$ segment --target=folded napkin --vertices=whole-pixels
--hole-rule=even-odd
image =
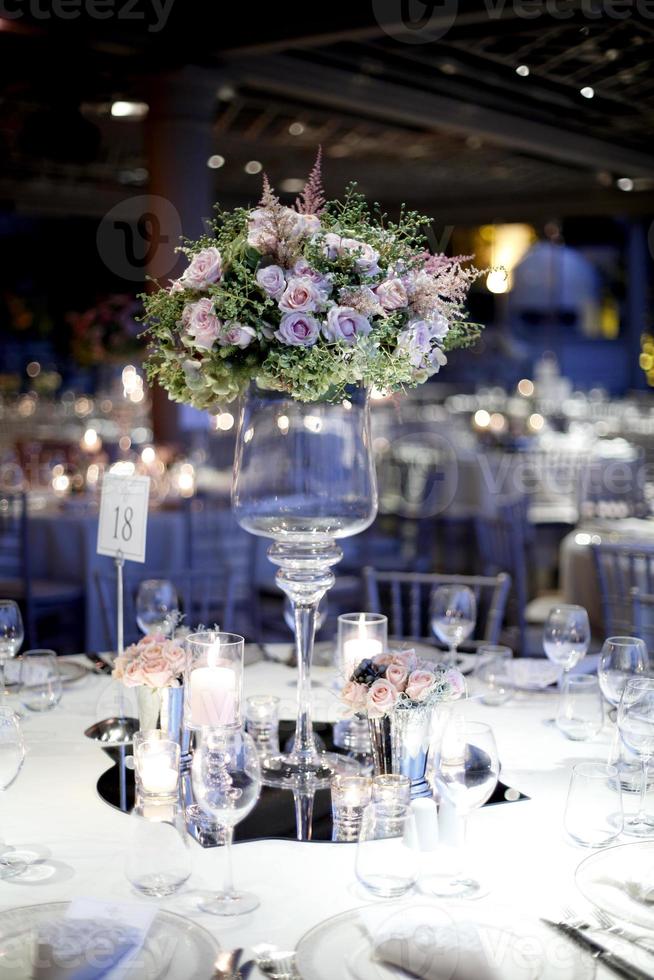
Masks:
[[[380,906],[365,909],[359,912],[360,920],[371,941],[374,959],[398,967],[421,980],[504,980],[507,976],[503,963],[492,964],[493,954],[492,944],[484,943],[479,926],[471,921],[456,921],[443,910],[433,906],[407,906],[392,912]],[[534,975],[523,972],[522,976]]]
[[[37,947],[31,980],[100,980],[106,976],[131,953],[139,949],[142,942],[141,933],[138,929],[122,925],[106,919],[93,920],[60,918],[40,924],[37,930]]]

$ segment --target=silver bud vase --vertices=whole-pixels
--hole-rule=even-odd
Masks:
[[[394,773],[408,776],[411,782],[411,798],[430,797],[433,792],[426,778],[427,763],[430,743],[432,717],[435,703],[414,704],[399,702],[388,715],[382,718],[368,718],[371,740],[374,771],[375,775]]]

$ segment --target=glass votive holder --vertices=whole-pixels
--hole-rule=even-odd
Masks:
[[[184,885],[192,873],[192,862],[183,811],[179,805],[153,806],[138,798],[129,819],[125,867],[126,876],[135,889],[146,896],[160,898],[172,895]]]
[[[603,703],[597,678],[588,674],[578,676],[568,676],[564,681],[563,691],[560,700],[556,722],[558,728],[568,738],[575,741],[584,741],[594,738],[602,729],[604,720]]]
[[[412,811],[407,806],[388,808],[383,804],[372,802],[364,809],[356,856],[355,869],[356,877],[363,886],[374,894],[386,898],[398,897],[408,891],[416,882],[421,855],[415,845],[416,841],[415,822]]]
[[[19,671],[19,695],[22,705],[30,711],[39,712],[50,710],[58,705],[62,697],[62,681],[58,666],[56,653],[52,650],[40,649],[26,651],[21,657]]]
[[[337,667],[341,671],[344,681],[348,680],[354,670],[362,660],[371,658],[387,651],[388,624],[387,617],[376,613],[358,612],[339,615],[337,631]]]
[[[398,774],[382,774],[374,777],[372,784],[372,802],[380,804],[390,808],[395,807],[409,807],[411,799],[411,782],[409,776]]]
[[[211,630],[191,633],[185,641],[188,656],[185,689],[185,725],[191,729],[232,727],[241,724],[244,642],[243,636]]]
[[[331,793],[333,828],[332,840],[342,842],[354,842],[358,840],[363,810],[371,802],[372,779],[366,776],[352,775],[335,775],[331,782]]]
[[[491,706],[499,706],[505,703],[512,696],[513,690],[511,680],[511,663],[513,655],[512,650],[505,645],[485,644],[479,647],[477,655],[479,661],[474,673],[475,679],[480,687],[482,703]]]
[[[595,848],[603,847],[614,842],[623,830],[624,819],[620,777],[618,767],[608,764],[591,762],[577,763],[573,768],[564,817],[565,830],[574,841],[583,846]]]
[[[262,755],[279,753],[279,698],[272,695],[255,695],[247,698],[245,704],[246,731],[253,739],[258,752]]]
[[[134,733],[133,740],[134,765],[137,794],[144,804],[176,802],[178,796],[180,748],[178,743],[168,738],[165,733],[159,730],[147,730]]]

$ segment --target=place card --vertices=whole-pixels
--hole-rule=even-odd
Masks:
[[[103,480],[98,529],[97,550],[98,554],[141,563],[145,561],[146,538],[150,481],[149,476],[130,476],[108,473]]]

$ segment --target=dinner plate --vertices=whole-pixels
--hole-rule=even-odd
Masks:
[[[129,980],[178,980],[183,977],[210,978],[213,974],[213,967],[219,946],[210,933],[195,923],[179,915],[160,910],[149,930],[143,946],[129,966]],[[16,908],[0,913],[0,974],[3,980],[24,980],[32,975],[33,958],[36,951],[36,927],[41,923],[64,916],[69,904],[64,902]]]
[[[611,916],[630,924],[654,931],[654,840],[646,840],[616,846],[591,854],[578,866],[575,877],[577,886],[586,899]]]
[[[595,972],[595,963],[584,951],[539,923],[522,918],[511,909],[503,913],[474,913],[474,920],[482,945],[491,965],[488,976],[503,980],[592,980]],[[370,910],[369,906],[346,912],[322,922],[304,935],[297,946],[296,961],[300,975],[306,980],[397,980],[410,975],[397,967],[375,960],[371,944],[358,915]],[[438,924],[471,923],[470,907],[439,906],[424,900],[415,900],[411,903],[387,903],[389,919],[404,908],[426,908]],[[456,980],[455,962],[449,960],[443,974]],[[453,951],[441,950],[441,955],[446,956]],[[414,951],[418,943],[409,943]]]
[[[541,691],[558,682],[561,670],[559,666],[544,658],[521,658],[507,662],[510,674],[510,682],[516,690],[529,691]]]
[[[63,684],[69,684],[73,683],[87,676],[92,673],[86,665],[78,662],[61,658],[57,658],[57,664],[61,678]]]

